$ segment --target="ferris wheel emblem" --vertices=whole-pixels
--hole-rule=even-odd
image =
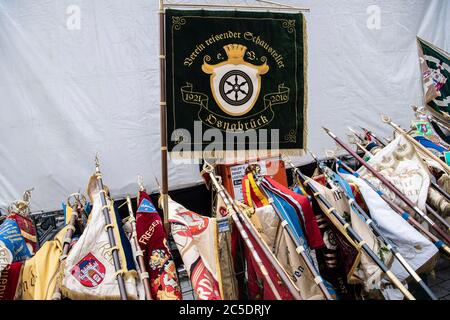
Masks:
[[[206,73],[211,75],[210,80],[211,91],[217,105],[226,113],[232,116],[238,116],[246,114],[252,109],[256,102],[260,93],[261,85],[261,75],[266,74],[269,70],[269,66],[265,63],[258,66],[244,61],[244,56],[247,49],[245,46],[237,44],[231,44],[224,47],[229,60],[213,65],[209,65],[205,59],[201,69]]]

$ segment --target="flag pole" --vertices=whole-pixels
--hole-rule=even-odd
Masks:
[[[294,171],[303,182],[304,185],[309,187],[315,198],[323,204],[327,208],[327,212],[333,215],[346,230],[348,235],[357,242],[362,249],[371,259],[382,271],[389,279],[402,293],[408,300],[415,300],[415,298],[393,273],[387,267],[384,263],[378,256],[359,235],[343,218],[321,193],[317,190],[315,186],[310,183],[311,178],[305,176],[299,169],[294,166],[293,169]],[[291,166],[293,165],[291,162]]]
[[[63,240],[63,246],[62,253],[59,258],[60,263],[66,259],[70,249],[70,245],[72,241],[76,228],[76,224],[79,218],[83,213],[84,209],[83,208],[86,203],[86,198],[82,194],[78,193],[74,193],[69,196],[67,200],[67,204],[72,208],[72,212],[70,220],[67,226],[67,230]],[[52,300],[61,300],[62,296],[61,295],[61,287],[57,284],[53,293]],[[73,198],[75,201],[75,203],[71,203],[70,198]]]
[[[418,149],[424,153],[432,159],[441,165],[446,173],[450,175],[450,167],[438,157],[406,133],[400,126],[393,122],[392,122],[391,118],[386,115],[382,115],[381,118],[384,123],[388,124],[392,127],[399,133],[403,135],[407,140],[415,145],[417,149]]]
[[[333,155],[332,157],[336,160],[338,165],[342,166],[345,170],[349,172],[356,177],[361,178],[376,192],[380,195],[380,196],[390,207],[407,221],[414,227],[423,234],[428,237],[439,250],[442,250],[447,253],[450,253],[450,248],[446,246],[444,242],[438,238],[433,234],[426,229],[416,220],[407,212],[398,205],[393,202],[388,196],[379,190],[371,183],[367,180],[363,178],[355,171],[351,167],[346,164],[340,159]]]
[[[254,231],[253,227],[248,225],[246,220],[241,217],[244,215],[227,194],[223,186],[219,182],[214,173],[214,167],[205,160],[203,168],[202,175],[205,179],[205,184],[209,184],[203,173],[206,173],[212,183],[218,194],[222,199],[227,208],[227,212],[232,218],[241,236],[257,264],[265,280],[278,300],[281,300],[281,297],[271,278],[270,278],[267,270],[249,238],[249,237],[238,217],[239,216],[247,226],[247,228],[264,251],[265,246],[261,245],[261,241]],[[285,271],[273,257],[271,253],[264,252],[269,261],[270,261],[278,274],[287,287],[290,293],[298,300],[302,300],[302,299],[297,289],[295,289]]]
[[[438,226],[419,208],[408,198],[394,185],[365,161],[349,147],[328,129],[323,127],[326,133],[338,144],[342,147],[348,152],[380,181],[409,207],[416,213],[424,219],[447,243],[450,243],[450,238],[446,232],[445,232]]]
[[[210,4],[204,3],[200,4],[186,3],[164,3],[163,6],[169,8],[198,8],[205,9],[203,8],[224,9],[243,9],[266,10],[270,10],[268,9],[285,11],[304,12],[310,12],[310,8],[298,7],[291,6],[280,4],[275,5],[275,3],[271,6],[253,5],[233,4]]]
[[[152,298],[151,291],[150,287],[149,274],[146,267],[143,255],[143,252],[140,246],[137,236],[136,225],[136,221],[134,213],[132,207],[131,199],[129,195],[127,195],[126,200],[127,205],[129,213],[129,220],[131,224],[132,230],[132,236],[134,244],[136,250],[135,257],[138,263],[139,267],[139,274],[144,290],[146,300],[153,300]]]
[[[340,191],[346,198],[349,204],[353,209],[359,213],[358,217],[371,228],[375,235],[375,236],[380,238],[386,245],[389,251],[396,257],[398,261],[403,267],[422,288],[427,295],[433,300],[438,300],[437,298],[431,290],[420,277],[416,272],[409,264],[399,251],[393,242],[383,234],[379,228],[377,223],[372,220],[369,216],[359,205],[347,192],[343,186],[337,182],[333,185],[336,185]],[[310,152],[312,156],[315,160],[319,169],[328,179],[333,180],[333,176],[338,173],[334,173],[324,162],[320,162],[314,154]]]
[[[161,195],[162,199],[163,221],[166,231],[168,234],[170,230],[168,220],[168,161],[167,138],[167,112],[166,89],[166,69],[165,62],[166,64],[165,41],[165,21],[164,0],[159,0],[159,23],[160,45],[160,52],[159,56],[160,68],[160,131],[161,149],[160,147],[161,155]]]
[[[96,172],[95,174],[97,181],[97,186],[100,191],[100,196],[102,207],[102,211],[105,221],[105,227],[107,231],[110,246],[114,265],[116,273],[116,277],[118,284],[119,288],[120,296],[122,300],[128,300],[125,284],[122,272],[121,262],[119,256],[118,248],[114,234],[112,228],[114,227],[112,223],[110,214],[111,204],[107,205],[107,192],[105,189],[102,179],[102,174],[100,170],[100,166],[98,157],[96,155],[95,162],[95,168]],[[112,214],[115,216],[115,213]]]
[[[296,252],[301,256],[305,263],[308,269],[313,276],[316,283],[317,284],[327,300],[333,300],[333,299],[327,289],[322,278],[305,252],[305,248],[295,236],[293,231],[291,227],[275,205],[272,198],[268,195],[266,191],[261,185],[263,184],[262,181],[263,177],[259,176],[257,169],[256,169],[258,165],[250,165],[249,168],[256,177],[256,182],[260,190],[264,196],[268,199],[270,204],[279,218],[283,227],[287,232],[295,244],[296,248]]]

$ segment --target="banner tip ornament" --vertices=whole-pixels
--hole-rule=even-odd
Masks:
[[[327,134],[333,138],[337,137],[328,129],[329,128],[323,127],[321,128],[327,133]]]
[[[22,195],[22,199],[13,201],[8,207],[8,213],[11,214],[16,213],[25,217],[29,216],[31,211],[30,209],[31,195],[35,188],[33,186],[32,188],[25,190],[23,194]]]
[[[384,114],[381,114],[381,118],[382,122],[386,123],[390,123],[391,122],[391,118],[388,116]]]
[[[137,180],[139,188],[140,191],[144,191],[146,190],[144,184],[143,177],[140,175],[138,175],[137,178]]]
[[[307,149],[308,152],[314,160],[314,161],[318,163],[319,161],[319,160],[316,154],[314,154],[311,150]]]

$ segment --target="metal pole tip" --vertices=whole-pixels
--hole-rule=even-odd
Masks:
[[[99,158],[98,151],[95,156],[95,166],[98,170],[100,165],[99,161]]]
[[[382,122],[387,123],[391,122],[391,118],[388,116],[384,114],[381,114],[381,118]]]
[[[335,157],[335,152],[332,150],[327,149],[326,151],[325,149],[325,154],[328,158],[332,158]]]
[[[307,152],[310,153],[310,154],[315,161],[318,162],[318,158],[317,157],[311,150],[307,149]]]

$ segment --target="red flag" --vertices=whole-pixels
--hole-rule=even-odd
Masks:
[[[179,285],[176,273],[176,268],[171,255],[167,242],[166,234],[163,225],[162,221],[148,194],[144,191],[139,191],[138,203],[139,203],[136,215],[136,230],[139,243],[144,255],[144,259],[146,263],[150,278],[152,298],[156,300],[181,300],[182,296]]]
[[[258,265],[254,259],[252,254],[246,245],[244,243],[244,255],[247,262],[247,286],[249,299],[254,300],[276,300],[275,294],[267,283]],[[249,230],[243,223],[243,226],[261,260],[267,271],[269,276],[272,281],[282,300],[293,300],[294,298],[287,287],[281,279],[275,268]]]
[[[14,300],[16,294],[17,288],[20,278],[22,266],[23,266],[23,262],[14,262],[6,267],[0,274],[0,300]]]

